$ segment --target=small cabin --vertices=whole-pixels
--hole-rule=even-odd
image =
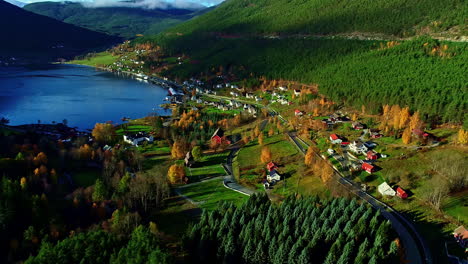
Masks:
[[[378,158],[378,154],[374,151],[368,151],[367,154],[367,159],[370,160],[377,160]]]
[[[374,167],[372,164],[366,163],[364,162],[362,165],[362,169],[369,173],[372,173],[376,171],[375,165]]]
[[[399,186],[396,190],[396,192],[397,196],[401,198],[401,199],[405,199],[408,198],[408,195],[405,190],[404,190],[400,187]]]
[[[329,138],[330,138],[331,143],[336,144],[340,144],[342,143],[342,139],[336,134],[331,134]]]

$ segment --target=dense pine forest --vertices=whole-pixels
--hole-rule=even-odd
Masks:
[[[229,203],[223,203],[217,210],[210,212],[204,212],[199,223],[195,224],[185,239],[185,245],[194,263],[325,263],[329,264],[360,263],[396,263],[399,243],[392,232],[390,223],[381,217],[380,213],[365,205],[357,203],[356,200],[339,199],[321,200],[315,197],[297,199],[289,196],[280,206],[272,204],[265,195],[253,195],[245,204],[239,207]]]
[[[159,249],[156,237],[151,233],[149,229],[139,225],[132,233],[130,240],[126,241],[113,234],[101,230],[78,234],[65,239],[59,242],[55,245],[47,242],[42,243],[37,256],[28,258],[25,263],[30,264],[41,263],[62,264],[73,263],[120,263],[124,264],[131,263],[157,263],[162,264],[171,263],[169,255]]]
[[[218,70],[219,66],[241,79],[265,77],[269,79],[280,79],[319,84],[319,92],[338,102],[344,102],[349,105],[359,108],[364,104],[370,113],[378,113],[383,104],[398,104],[403,107],[408,105],[412,111],[419,111],[427,122],[463,122],[466,118],[463,109],[467,109],[468,97],[466,83],[466,67],[468,45],[464,43],[440,42],[427,37],[421,37],[411,41],[393,42],[334,39],[229,39],[207,38],[196,35],[182,36],[179,40],[160,39],[158,43],[162,45],[169,54],[188,54],[192,62],[176,66],[165,73],[173,77],[188,78],[205,74],[213,74],[212,69]],[[151,60],[145,66],[151,67]],[[192,45],[186,46],[187,41]]]
[[[439,1],[435,0],[386,0],[376,1],[366,0],[350,1],[328,0],[231,0],[226,1],[213,11],[191,21],[175,27],[169,31],[184,34],[206,32],[218,32],[238,34],[324,34],[362,32],[380,33],[404,36],[409,36],[422,33],[443,31],[456,26],[452,33],[458,35],[466,35],[466,19],[468,10],[466,1],[456,0]]]

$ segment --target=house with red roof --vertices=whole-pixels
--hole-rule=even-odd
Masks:
[[[376,168],[376,167],[371,164],[363,162],[361,167],[362,169],[369,173],[371,173],[375,172]]]
[[[303,112],[297,109],[294,111],[296,117],[297,116],[302,116],[303,114]]]
[[[342,143],[342,139],[336,134],[331,134],[330,137],[329,137],[332,144],[340,144]]]
[[[211,141],[216,143],[217,144],[222,144],[222,143],[230,145],[231,143],[226,137],[224,134],[224,131],[220,128],[218,128],[214,133],[212,137],[211,136]]]
[[[378,154],[374,151],[370,150],[372,151],[368,151],[367,154],[367,159],[370,160],[377,160],[378,158]]]
[[[268,171],[269,172],[273,170],[274,170],[278,169],[277,165],[273,162],[272,161],[270,162],[266,165],[266,167]]]
[[[396,192],[397,196],[401,198],[402,199],[406,199],[408,196],[408,194],[400,187],[399,186],[396,190]]]

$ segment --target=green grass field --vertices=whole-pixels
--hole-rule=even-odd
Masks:
[[[468,190],[466,190],[461,192],[453,195],[446,200],[443,207],[443,211],[451,216],[458,221],[462,222],[463,224],[468,225]]]
[[[91,66],[95,67],[98,66],[103,66],[111,64],[117,61],[118,57],[112,56],[113,55],[107,52],[102,52],[104,53],[99,53],[95,56],[88,59],[78,60],[73,60],[68,63],[71,64],[75,64]]]
[[[226,174],[224,168],[219,164],[214,164],[216,165],[212,165],[196,168],[185,168],[187,177],[190,179],[190,182],[195,182],[205,178],[213,177],[222,176]]]
[[[155,211],[155,214],[151,216],[151,220],[157,224],[159,230],[165,234],[173,236],[177,239],[179,237],[185,234],[185,232],[188,226],[196,221],[201,214],[202,210],[189,202],[185,199],[176,195],[165,200],[166,207],[161,210]]]
[[[285,136],[281,134],[269,137],[265,137],[264,142],[264,146],[269,147],[272,154],[273,160],[283,157],[292,156],[297,154],[298,152],[297,148],[288,140],[283,137]],[[255,140],[250,142],[239,151],[238,156],[238,160],[240,167],[244,167],[255,166],[260,164],[260,159],[261,151],[263,147],[259,145],[257,140]]]
[[[127,133],[147,132],[151,131],[151,126],[143,125],[135,125],[129,124],[127,128],[120,127],[120,128],[116,130],[116,133],[119,135],[123,135]]]
[[[228,202],[232,202],[237,205],[240,205],[245,202],[248,198],[248,196],[239,193],[231,190],[223,186],[223,181],[219,179],[211,180],[187,186],[179,189],[182,195],[186,196],[190,199],[197,203],[200,208],[210,210],[216,209],[220,202],[226,201]]]

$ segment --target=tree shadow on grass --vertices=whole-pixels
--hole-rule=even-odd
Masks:
[[[447,260],[446,255],[444,242],[451,239],[452,237],[450,233],[444,231],[444,224],[439,222],[433,221],[428,221],[427,217],[420,212],[407,210],[399,211],[403,216],[413,223],[419,233],[424,239],[426,243],[429,248],[435,263],[446,263]]]

